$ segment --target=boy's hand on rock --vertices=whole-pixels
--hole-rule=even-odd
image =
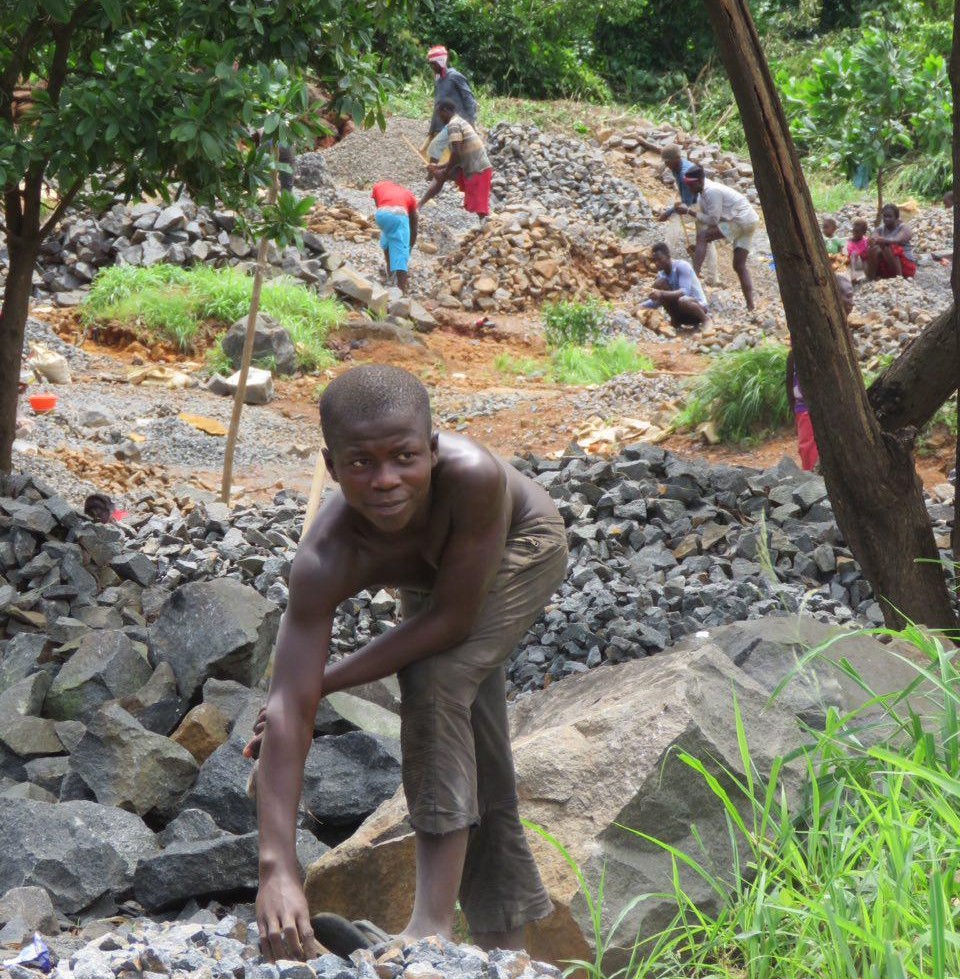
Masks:
[[[318,957],[325,951],[316,939],[312,930],[307,902],[298,876],[279,872],[267,875],[261,872],[261,882],[256,901],[257,922],[260,939],[260,950],[265,961],[274,962],[280,959],[304,960]]]
[[[260,709],[256,720],[253,727],[254,735],[246,745],[243,750],[243,756],[247,758],[258,759],[260,754],[265,726],[266,707]]]

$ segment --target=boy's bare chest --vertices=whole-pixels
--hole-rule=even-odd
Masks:
[[[451,529],[449,512],[432,514],[425,527],[380,541],[371,557],[371,572],[379,585],[399,587],[428,588],[433,585]]]

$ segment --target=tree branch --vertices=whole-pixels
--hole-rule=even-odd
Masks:
[[[40,229],[40,238],[43,239],[51,231],[78,194],[84,183],[83,178],[78,178],[60,199],[50,216]]]

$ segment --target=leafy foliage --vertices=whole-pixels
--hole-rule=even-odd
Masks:
[[[489,86],[498,94],[523,95],[535,98],[577,97],[602,102],[610,98],[609,88],[590,65],[591,33],[597,15],[594,5],[571,0],[436,0],[432,16],[426,17],[425,38],[442,39],[457,52],[458,64],[471,79]]]
[[[690,399],[678,417],[678,426],[693,427],[710,420],[716,423],[719,436],[723,441],[737,441],[778,428],[791,420],[786,385],[787,347],[769,343],[748,349],[719,355],[707,371],[693,382]]]
[[[915,174],[915,182],[906,188],[928,195],[940,194],[950,181],[951,103],[945,56],[949,48],[949,35],[941,22],[928,23],[921,29],[907,29],[911,14],[919,17],[918,4],[906,3],[895,13],[865,13],[862,28],[851,45],[826,48],[806,66],[802,76],[783,74],[779,78],[795,138],[820,164],[837,167],[861,188],[899,161],[915,156],[924,160],[926,166]]]
[[[598,343],[602,337],[602,329],[610,306],[594,297],[584,302],[570,301],[558,301],[545,304],[543,310],[545,329],[545,339],[548,347],[557,348],[567,345],[583,346]]]
[[[228,326],[249,313],[253,279],[234,269],[214,269],[204,266],[187,269],[162,264],[146,268],[117,266],[106,269],[97,276],[80,314],[87,325],[116,321],[140,331],[150,342],[159,339],[176,342],[183,350],[192,350],[203,325],[211,321]],[[324,345],[327,332],[343,320],[345,312],[334,300],[319,297],[290,277],[281,276],[264,283],[260,308],[287,329],[296,348],[299,366],[306,372],[329,365],[333,358]],[[214,369],[223,367],[223,359],[214,352],[211,363]]]

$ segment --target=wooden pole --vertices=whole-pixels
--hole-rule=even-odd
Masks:
[[[251,362],[255,336],[255,329],[266,268],[269,240],[263,237],[258,245],[257,260],[240,369],[226,445],[220,497],[221,501],[229,506],[231,488],[233,463],[241,416],[244,404],[248,376]],[[268,199],[269,205],[276,202],[278,190],[278,174],[274,168]],[[278,158],[278,149],[275,144],[273,151],[275,165]]]
[[[301,535],[302,540],[305,536],[319,507],[324,489],[326,484],[327,470],[323,454],[323,445],[319,448],[305,514],[304,522]]]

